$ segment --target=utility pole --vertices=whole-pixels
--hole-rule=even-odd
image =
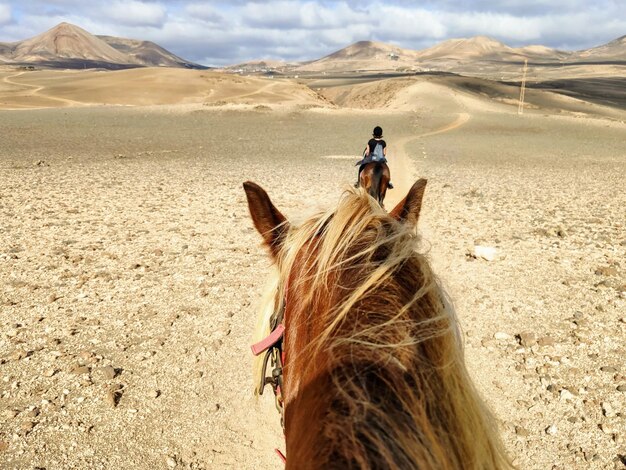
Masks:
[[[525,89],[526,83],[527,65],[528,61],[529,60],[525,59],[523,71],[523,75],[521,85],[519,101],[518,109],[518,113],[519,115],[523,114],[524,103],[525,97]]]

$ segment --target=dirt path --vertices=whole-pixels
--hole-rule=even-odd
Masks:
[[[269,83],[264,86],[249,93],[239,95],[235,95],[230,98],[233,99],[237,99],[237,100],[254,96],[267,92],[272,88],[276,87],[276,83]]]
[[[419,139],[452,131],[462,126],[470,120],[470,113],[461,112],[453,122],[431,131],[419,134],[406,136],[398,140],[390,147],[393,152],[393,157],[389,162],[394,187],[393,194],[389,194],[388,203],[387,205],[391,208],[403,197],[417,178],[415,166],[408,154],[407,149],[408,144]]]
[[[3,82],[11,85],[29,88],[28,94],[34,96],[38,96],[42,98],[64,103],[68,105],[75,106],[83,106],[88,105],[85,103],[68,99],[42,94],[41,92],[46,86],[41,86],[33,85],[25,83],[13,81],[12,78],[15,78],[25,74],[27,72],[20,72],[13,75],[7,76],[3,78]]]

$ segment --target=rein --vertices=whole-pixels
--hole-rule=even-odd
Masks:
[[[259,395],[262,395],[266,385],[270,384],[274,392],[276,408],[280,414],[281,427],[285,430],[284,415],[284,402],[282,393],[283,381],[283,366],[285,359],[285,352],[283,348],[283,340],[285,328],[284,323],[285,300],[281,308],[270,317],[270,324],[271,332],[267,337],[251,346],[252,353],[256,356],[265,353],[263,360],[261,379],[260,383],[257,388]],[[286,456],[278,449],[274,449],[285,464],[286,462]],[[272,368],[271,376],[268,376],[267,370],[270,359]]]

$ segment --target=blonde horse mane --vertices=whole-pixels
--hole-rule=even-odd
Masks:
[[[375,376],[395,390],[403,414],[400,420],[377,406],[358,382],[333,373],[334,390],[339,399],[349,403],[350,413],[371,414],[385,431],[382,438],[380,433],[336,427],[336,442],[351,449],[354,461],[364,468],[370,468],[367,457],[374,447],[378,455],[386,456],[386,462],[423,468],[465,468],[488,469],[511,468],[498,436],[495,420],[478,395],[465,368],[457,318],[449,300],[424,255],[419,253],[420,241],[413,226],[396,221],[362,190],[348,189],[336,208],[310,218],[297,227],[289,226],[278,252],[275,271],[263,301],[255,334],[255,342],[268,335],[271,314],[283,307],[288,281],[289,296],[297,292],[298,312],[314,312],[325,319],[314,340],[303,351],[288,351],[287,360],[294,370],[305,371],[315,355],[330,352],[337,370],[345,370],[345,364],[367,364],[390,371],[388,377]],[[289,328],[298,328],[311,319],[302,313],[291,318]],[[259,383],[262,366],[259,360],[255,366],[255,383]],[[332,292],[340,300],[329,307],[327,299]],[[364,438],[369,443],[367,448],[362,447]],[[393,449],[402,448],[401,457]]]

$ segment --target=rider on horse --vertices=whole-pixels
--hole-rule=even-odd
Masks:
[[[373,130],[373,138],[369,140],[364,152],[363,157],[357,164],[359,166],[359,170],[357,180],[355,187],[359,186],[361,172],[365,164],[372,162],[387,162],[386,157],[386,143],[383,139],[383,131],[380,126],[376,126]],[[388,186],[389,189],[393,189],[393,186],[389,181]]]

